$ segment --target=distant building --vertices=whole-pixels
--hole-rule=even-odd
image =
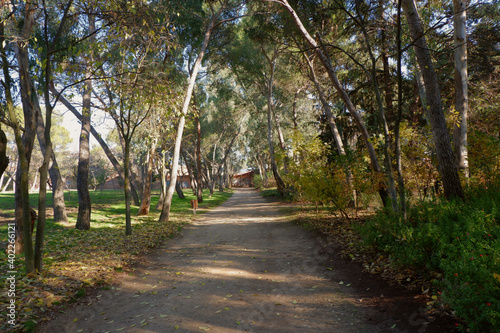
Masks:
[[[255,171],[252,170],[248,171],[243,171],[233,175],[231,183],[232,187],[252,187],[253,185],[253,178],[254,172]]]

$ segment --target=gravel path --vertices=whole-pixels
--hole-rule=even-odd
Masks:
[[[171,240],[136,266],[135,276],[126,276],[113,289],[99,291],[93,301],[70,308],[63,314],[39,328],[38,332],[56,333],[71,332],[206,332],[301,332],[401,332],[395,318],[379,316],[380,311],[365,304],[355,282],[343,280],[342,270],[335,269],[343,263],[334,259],[322,245],[321,239],[300,227],[285,221],[276,205],[265,201],[253,189],[239,189],[222,205],[210,211],[185,228],[181,235]]]

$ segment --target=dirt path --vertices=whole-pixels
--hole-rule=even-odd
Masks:
[[[309,232],[284,220],[275,204],[265,202],[254,190],[240,189],[222,205],[205,214],[184,230],[182,235],[170,241],[138,265],[134,276],[125,276],[119,286],[99,292],[95,300],[69,309],[63,314],[39,328],[38,332],[168,332],[287,332],[427,332],[425,321],[417,309],[403,318],[394,317],[390,310],[395,304],[382,308],[364,300],[371,294],[380,292],[367,290],[366,284],[360,284],[342,269],[342,261],[334,259],[322,245],[321,239]]]

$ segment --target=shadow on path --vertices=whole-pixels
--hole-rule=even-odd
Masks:
[[[368,306],[361,297],[368,297],[356,288],[356,281],[343,281],[344,276],[339,267],[343,262],[335,259],[328,247],[324,247],[320,238],[300,227],[287,222],[280,213],[277,206],[264,200],[253,189],[239,189],[225,203],[204,214],[183,230],[182,235],[170,241],[138,264],[134,275],[124,277],[119,286],[99,293],[94,302],[73,307],[50,322],[38,328],[38,332],[62,333],[67,332],[202,332],[206,331],[226,333],[241,332],[346,332],[403,332],[401,324],[413,321],[410,332],[426,332],[425,318],[417,311],[405,318],[393,318],[381,315],[381,311]]]

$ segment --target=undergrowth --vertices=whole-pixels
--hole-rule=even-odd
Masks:
[[[472,189],[468,191],[466,201],[436,199],[415,205],[408,210],[408,215],[406,221],[399,215],[387,210],[379,210],[374,217],[357,228],[365,243],[391,256],[393,264],[419,271],[428,276],[440,291],[441,299],[445,305],[449,305],[466,324],[461,328],[466,330],[466,325],[471,332],[500,332],[500,203],[500,188],[490,188]]]

